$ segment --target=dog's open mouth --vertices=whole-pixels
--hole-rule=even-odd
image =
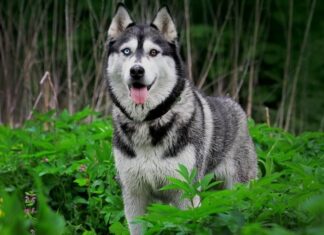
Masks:
[[[131,98],[135,104],[144,104],[146,101],[148,97],[148,92],[154,83],[156,81],[154,80],[151,84],[147,86],[143,84],[139,83],[134,83],[130,85],[129,84],[130,94]]]

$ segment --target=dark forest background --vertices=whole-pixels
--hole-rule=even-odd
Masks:
[[[246,111],[248,115],[258,122],[267,122],[272,126],[277,126],[296,133],[311,130],[324,130],[324,19],[324,1],[308,0],[226,0],[140,1],[130,0],[124,2],[137,22],[149,22],[162,4],[168,4],[178,27],[181,53],[190,71],[189,77],[204,93],[212,95],[229,95],[239,102]],[[67,109],[73,113],[87,106],[108,116],[111,105],[102,75],[103,55],[108,27],[118,1],[86,0],[52,0],[48,1],[34,0],[0,0],[0,123],[18,126],[26,120],[32,118],[32,110],[42,111]]]

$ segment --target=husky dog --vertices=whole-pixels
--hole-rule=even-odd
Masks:
[[[172,191],[159,191],[161,187],[168,183],[166,176],[180,177],[177,171],[179,164],[186,166],[189,170],[196,168],[198,172],[197,180],[201,179],[205,174],[213,172],[217,179],[224,181],[224,186],[229,189],[235,182],[246,182],[256,177],[257,165],[255,150],[248,132],[246,116],[240,106],[229,98],[207,97],[198,92],[186,78],[186,70],[180,57],[177,41],[177,33],[175,25],[167,7],[162,7],[155,16],[151,24],[136,24],[130,16],[123,4],[119,4],[108,31],[108,38],[104,71],[105,76],[108,82],[108,90],[113,103],[114,134],[113,141],[113,149],[117,170],[121,183],[126,217],[132,234],[141,234],[141,229],[139,225],[132,223],[135,217],[143,215],[148,204],[155,200],[172,204],[180,208],[187,208],[189,205],[187,201],[180,200],[181,193]]]

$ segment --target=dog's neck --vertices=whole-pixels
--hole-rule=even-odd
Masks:
[[[176,85],[173,89],[170,96],[169,96],[161,103],[155,108],[149,111],[144,121],[150,121],[160,118],[168,112],[172,107],[174,105],[181,99],[181,95],[185,88],[185,80],[183,79],[179,79]]]
[[[172,108],[174,106],[181,101],[181,97],[184,92],[186,88],[186,80],[184,79],[179,79],[169,96],[163,101],[154,108],[149,111],[148,112],[143,120],[136,120],[136,118],[132,117],[130,113],[128,112],[126,107],[124,107],[117,101],[116,97],[112,96],[111,97],[113,102],[116,107],[120,112],[120,116],[121,115],[130,122],[139,123],[146,123],[146,122],[150,123],[155,121],[156,120],[160,119],[168,113]]]

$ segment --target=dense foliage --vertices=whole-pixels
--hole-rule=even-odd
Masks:
[[[88,108],[72,116],[65,112],[56,117],[53,112],[43,115],[36,115],[34,120],[27,122],[22,128],[14,129],[0,125],[0,234],[6,235],[19,234],[128,234],[123,211],[120,188],[115,178],[115,172],[111,148],[111,139],[113,131],[111,120],[100,118]],[[182,211],[168,205],[155,204],[150,206],[147,214],[138,220],[146,229],[146,234],[324,234],[324,133],[305,133],[299,136],[294,136],[279,129],[271,128],[265,125],[256,125],[251,122],[250,131],[255,142],[259,160],[260,174],[259,179],[247,185],[237,185],[231,190],[215,190],[215,183],[210,175],[199,182],[192,182],[195,172],[188,172],[185,168],[180,166],[179,171],[183,175],[183,180],[170,179],[171,184],[166,188],[176,188],[184,191],[184,197],[191,199],[197,194],[202,198],[201,205],[197,208]]]

